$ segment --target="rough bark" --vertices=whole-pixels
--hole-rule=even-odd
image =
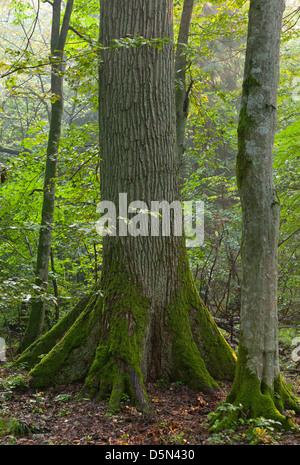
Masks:
[[[273,145],[277,119],[277,92],[279,77],[279,58],[282,14],[284,10],[284,0],[250,0],[248,36],[242,99],[238,132],[239,150],[237,160],[237,179],[243,212],[242,241],[242,284],[238,364],[234,384],[227,400],[243,407],[251,417],[261,416],[279,421],[283,426],[288,426],[289,422],[281,413],[284,407],[299,410],[298,404],[287,391],[281,379],[279,367],[277,307],[277,258],[279,219],[279,201],[274,186],[272,165],[273,159]],[[229,419],[222,424],[228,426]]]
[[[48,282],[49,262],[51,250],[53,223],[55,200],[55,192],[57,172],[57,161],[61,130],[61,125],[63,110],[63,55],[71,14],[73,7],[73,0],[68,0],[65,11],[62,25],[60,28],[61,14],[61,0],[54,0],[52,4],[53,13],[52,18],[51,43],[51,91],[52,97],[50,125],[46,157],[46,161],[43,190],[43,198],[40,231],[39,236],[36,269],[36,277],[35,284],[41,289],[34,297],[28,323],[20,348],[22,352],[41,335],[43,328],[45,313],[45,301],[44,296],[47,292]]]
[[[150,411],[144,383],[160,379],[182,381],[192,387],[208,392],[220,389],[213,377],[232,379],[235,367],[235,356],[198,296],[189,266],[184,237],[173,235],[173,221],[170,235],[126,235],[123,231],[127,224],[121,218],[132,216],[122,210],[119,194],[126,193],[128,206],[132,201],[143,201],[148,206],[154,201],[172,202],[180,199],[179,164],[176,142],[174,79],[173,20],[172,0],[164,0],[120,2],[116,0],[101,0],[100,42],[105,49],[101,51],[99,112],[101,158],[101,199],[113,202],[120,217],[116,235],[103,237],[103,254],[102,275],[86,307],[65,335],[30,373],[32,386],[41,387],[56,382],[69,382],[84,379],[84,389],[103,398],[110,394],[110,407],[117,408],[124,392],[128,393],[142,411]],[[114,39],[130,37],[142,36],[149,40],[168,37],[171,41],[160,49],[151,45],[110,49]]]

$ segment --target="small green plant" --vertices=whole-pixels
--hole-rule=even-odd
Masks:
[[[129,433],[127,433],[123,432],[120,439],[120,444],[124,445],[128,445],[129,443],[130,437]]]
[[[103,415],[107,418],[111,418],[112,420],[115,419],[119,419],[120,417],[120,415],[116,413],[109,411],[108,411]]]
[[[246,417],[242,410],[242,406],[236,406],[227,403],[223,403],[213,412],[207,415],[212,425],[210,428],[211,436],[206,440],[210,444],[233,444],[235,440],[238,442],[245,441],[251,445],[266,444],[277,444],[276,439],[279,439],[281,433],[275,430],[280,424],[279,422],[261,417],[254,419],[246,419]],[[231,415],[230,428],[223,428],[219,432],[218,427],[220,420],[226,425],[226,417]],[[232,413],[236,414],[236,420],[232,422]]]
[[[184,386],[185,384],[185,383],[181,381],[177,381],[174,383],[178,386]]]
[[[166,437],[164,441],[164,444],[169,445],[183,445],[185,444],[185,440],[183,439],[184,435],[184,432],[181,432],[171,431]]]
[[[236,443],[241,443],[243,440],[243,435],[241,434],[235,433],[237,432],[233,429],[229,429],[229,430],[222,431],[217,433],[213,433],[206,441],[209,445],[230,445]]]
[[[124,393],[123,393],[121,397],[121,404],[125,404],[129,402],[130,402],[130,398],[128,394]]]
[[[18,420],[14,418],[2,418],[0,421],[0,433],[2,436],[10,434],[11,435],[15,437],[18,436],[27,436],[31,434],[32,430],[30,426],[26,422]]]
[[[252,445],[263,444],[267,444],[276,443],[274,437],[276,426],[281,426],[279,422],[261,417],[260,418],[246,421],[249,426],[246,432],[246,436]],[[277,433],[278,438],[280,433]]]
[[[0,387],[4,390],[8,392],[15,391],[23,391],[27,389],[28,388],[28,384],[25,377],[21,375],[19,375],[15,376],[9,377],[2,381]]]
[[[174,382],[169,388],[171,392],[173,390],[175,389],[185,385],[185,383],[180,381],[178,381]]]
[[[65,408],[61,408],[58,413],[58,417],[59,415],[60,417],[68,415],[69,411]]]
[[[10,420],[9,425],[9,430],[12,435],[17,436],[27,436],[31,434],[32,432],[31,428],[30,427],[26,422],[18,420],[13,418],[13,419]]]
[[[242,406],[241,404],[237,406],[229,403],[225,403],[220,404],[215,411],[208,414],[208,418],[211,424],[210,431],[213,432],[218,430],[219,424],[221,421],[225,423],[227,417],[232,417],[233,413],[237,419],[235,421],[231,421],[230,426],[233,429],[244,424],[245,420],[243,413]]]
[[[166,427],[167,425],[167,420],[163,420],[161,423],[157,424],[155,428],[157,429],[161,429]]]
[[[16,445],[17,439],[17,438],[11,435],[7,438],[9,439],[8,441],[8,445]]]
[[[158,379],[157,382],[157,386],[160,387],[158,388],[167,387],[167,381],[164,379]]]
[[[58,402],[65,403],[69,402],[71,399],[71,394],[61,394],[57,395],[54,399],[54,401]]]

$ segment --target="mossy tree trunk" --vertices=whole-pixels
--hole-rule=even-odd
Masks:
[[[61,14],[62,0],[53,0],[52,5],[51,53],[51,91],[52,97],[50,122],[43,190],[43,198],[37,257],[35,284],[40,288],[34,297],[27,327],[22,341],[20,345],[20,351],[24,350],[37,339],[41,334],[43,329],[45,313],[45,299],[43,295],[47,293],[48,281],[49,267],[52,239],[53,222],[55,202],[55,192],[57,172],[57,161],[60,139],[63,110],[63,56],[73,5],[73,0],[68,0],[65,10],[63,21],[61,26]]]
[[[102,398],[109,394],[111,409],[117,408],[123,393],[127,392],[143,412],[150,408],[144,383],[160,379],[182,381],[192,387],[209,393],[219,389],[216,379],[233,379],[236,358],[198,296],[189,266],[184,237],[173,235],[173,221],[170,235],[164,236],[161,230],[157,236],[124,234],[128,224],[122,220],[124,216],[130,218],[126,211],[121,213],[120,193],[127,193],[127,204],[139,200],[150,206],[152,201],[166,201],[170,204],[180,198],[179,170],[180,160],[176,147],[173,30],[172,0],[164,0],[120,2],[116,0],[101,0],[100,42],[105,48],[101,53],[101,63],[99,76],[100,92],[99,103],[101,160],[101,199],[113,202],[119,215],[116,234],[103,236],[103,257],[102,276],[87,304],[78,309],[79,315],[68,331],[63,319],[53,330],[60,342],[52,339],[54,348],[30,371],[31,384],[37,387],[83,380],[85,389]],[[137,35],[147,39],[166,38],[171,40],[161,48],[148,45],[110,49],[113,40]],[[45,347],[46,334],[40,342],[31,347],[20,357],[19,362],[35,363],[38,351]]]
[[[248,35],[243,90],[238,133],[239,147],[237,162],[237,180],[241,199],[243,215],[242,240],[242,273],[241,322],[237,370],[233,386],[227,401],[241,406],[253,418],[261,416],[278,421],[284,426],[288,426],[289,422],[282,413],[285,407],[299,411],[299,405],[288,392],[281,379],[279,367],[277,301],[277,258],[279,219],[279,203],[274,186],[272,165],[273,161],[273,145],[277,119],[277,93],[279,77],[279,58],[282,16],[284,9],[284,0],[250,0]],[[227,426],[232,420],[231,416],[219,424],[219,428]]]

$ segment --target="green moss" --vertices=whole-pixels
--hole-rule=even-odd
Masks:
[[[234,409],[226,417],[221,413],[215,418],[210,431],[217,431],[230,428],[238,419],[242,412],[244,418],[257,418],[261,417],[272,420],[278,423],[282,429],[289,430],[293,425],[292,421],[283,414],[284,408],[291,407],[296,411],[299,411],[299,406],[297,402],[288,391],[282,382],[280,375],[272,387],[267,386],[258,379],[254,373],[250,372],[247,366],[248,359],[247,352],[240,344],[239,357],[235,379],[231,390],[225,402],[241,408]]]
[[[70,328],[87,305],[89,298],[85,297],[72,309],[53,326],[48,332],[43,335],[26,349],[15,362],[14,366],[24,365],[28,368],[31,368],[39,362],[43,355],[47,354],[62,338]]]
[[[237,184],[240,189],[242,185],[247,176],[248,171],[252,166],[253,162],[251,158],[247,153],[246,146],[246,142],[248,133],[252,131],[255,121],[253,117],[248,114],[247,107],[247,102],[242,106],[239,117],[238,134],[238,139],[239,147],[236,165],[236,170]],[[261,83],[251,74],[244,80],[243,87],[243,97],[247,101],[250,94],[256,88],[261,87]]]
[[[187,256],[184,251],[178,266],[179,280],[180,285],[174,292],[173,298],[168,310],[170,325],[170,330],[173,335],[173,352],[174,376],[177,381],[182,381],[193,388],[197,388],[206,391],[219,389],[218,385],[214,378],[220,379],[228,378],[232,379],[234,374],[236,358],[200,298],[194,283],[193,277],[189,267]]]
[[[101,342],[98,346],[94,359],[85,382],[84,388],[90,391],[92,395],[96,395],[100,398],[110,397],[109,405],[111,410],[118,410],[123,393],[127,393],[135,404],[144,411],[148,409],[147,399],[140,367],[142,359],[143,338],[147,323],[147,314],[150,303],[149,299],[143,297],[140,287],[129,280],[127,275],[116,273],[109,280],[108,276],[104,286],[106,290],[103,303],[103,326]]]
[[[274,205],[280,206],[281,202],[280,203],[280,199],[276,190],[274,193],[274,199],[272,203],[272,206],[276,206]]]
[[[30,383],[33,387],[40,388],[47,387],[53,385],[65,384],[80,381],[85,375],[92,361],[99,338],[101,322],[101,313],[102,297],[92,297],[82,313],[78,317],[75,322],[58,343],[41,360],[29,373],[30,379]]]
[[[282,379],[280,374],[279,377],[275,380],[274,387],[274,400],[276,407],[277,405],[278,410],[282,411],[285,409],[292,410],[299,414],[300,414],[300,404],[299,399],[294,396],[290,391]]]
[[[261,83],[252,75],[250,73],[250,76],[246,78],[246,79],[243,84],[243,87],[246,95],[248,96],[252,89],[256,87],[261,87]]]
[[[198,349],[193,339],[188,318],[188,315],[173,311],[174,317],[170,322],[170,329],[173,333],[172,358],[172,381],[182,381],[190,387],[204,392],[208,392],[219,389],[218,385],[210,375]],[[180,324],[178,321],[178,316],[180,319]]]

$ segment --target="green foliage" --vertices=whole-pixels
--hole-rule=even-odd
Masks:
[[[20,436],[27,436],[32,434],[32,430],[31,428],[26,422],[13,418],[9,419],[5,418],[4,419],[0,419],[0,436],[8,435],[12,435],[13,437]]]
[[[71,395],[66,393],[61,394],[57,395],[54,399],[54,401],[56,401],[60,403],[66,403],[70,401],[71,399]]]
[[[27,389],[28,388],[28,384],[26,378],[22,375],[16,375],[6,378],[0,382],[0,386],[1,390],[5,390],[6,392],[7,393],[11,393],[13,391],[23,391]]]
[[[212,426],[211,431],[218,430],[219,423],[228,417],[233,413],[243,414],[243,408],[242,404],[236,405],[226,402],[219,404],[216,410],[207,415],[209,419]],[[239,415],[235,415],[237,419],[232,422],[232,426],[235,427],[241,424],[244,424],[245,419],[240,417]]]
[[[216,410],[207,415],[208,419],[215,427],[210,431],[212,433],[208,440],[208,444],[238,444],[261,445],[265,444],[274,445],[278,444],[278,440],[281,438],[282,434],[278,429],[282,425],[278,421],[261,417],[253,419],[248,419],[244,413],[242,405],[234,405],[230,403],[223,403],[218,406]],[[218,431],[219,422],[231,418],[232,420],[232,415],[237,413],[240,415],[235,415],[236,419],[230,422],[230,427],[225,430]]]
[[[68,124],[63,129],[57,186],[55,226],[52,251],[55,265],[50,267],[50,284],[47,296],[43,296],[47,301],[48,310],[47,323],[52,325],[56,306],[64,313],[77,299],[83,281],[86,286],[95,281],[99,274],[101,261],[96,255],[102,248],[94,227],[96,219],[96,206],[99,195],[98,150],[97,129],[95,112],[97,103],[95,55],[93,47],[89,41],[70,40],[67,49],[65,119]],[[34,284],[35,263],[39,230],[45,156],[49,125],[49,107],[51,96],[45,91],[49,84],[49,76],[32,72],[27,80],[27,70],[24,74],[17,77],[13,74],[6,79],[5,102],[1,105],[5,116],[1,121],[2,144],[12,149],[16,149],[20,154],[0,153],[0,169],[6,168],[8,175],[7,182],[1,186],[0,197],[1,201],[0,250],[0,283],[3,298],[0,304],[0,324],[11,322],[21,328],[20,321],[27,316],[31,300],[38,290]],[[97,19],[85,20],[81,18],[80,28],[85,22],[90,34],[96,36]],[[33,36],[30,43],[32,56],[26,55],[26,63],[35,66],[32,58],[37,56],[36,42]],[[49,34],[49,21],[40,25],[45,35]],[[86,79],[80,79],[84,74],[88,75]],[[57,288],[57,296],[54,290],[54,283]],[[79,16],[76,9],[74,19]]]
[[[279,244],[281,244],[279,248],[279,309],[283,318],[288,318],[289,315],[299,308],[300,285],[298,277],[300,272],[299,265],[299,217],[300,213],[299,202],[299,183],[300,171],[299,167],[300,151],[299,139],[300,137],[300,123],[297,121],[288,126],[277,134],[275,148],[275,153],[274,170],[277,187],[277,191],[281,202],[281,220]]]
[[[110,48],[113,48],[111,49],[124,47],[127,48],[134,48],[141,47],[146,45],[155,47],[160,50],[162,49],[163,45],[169,43],[169,39],[167,38],[157,38],[149,40],[141,36],[136,35],[135,37],[129,37],[118,39],[114,39],[113,41],[114,45]]]

